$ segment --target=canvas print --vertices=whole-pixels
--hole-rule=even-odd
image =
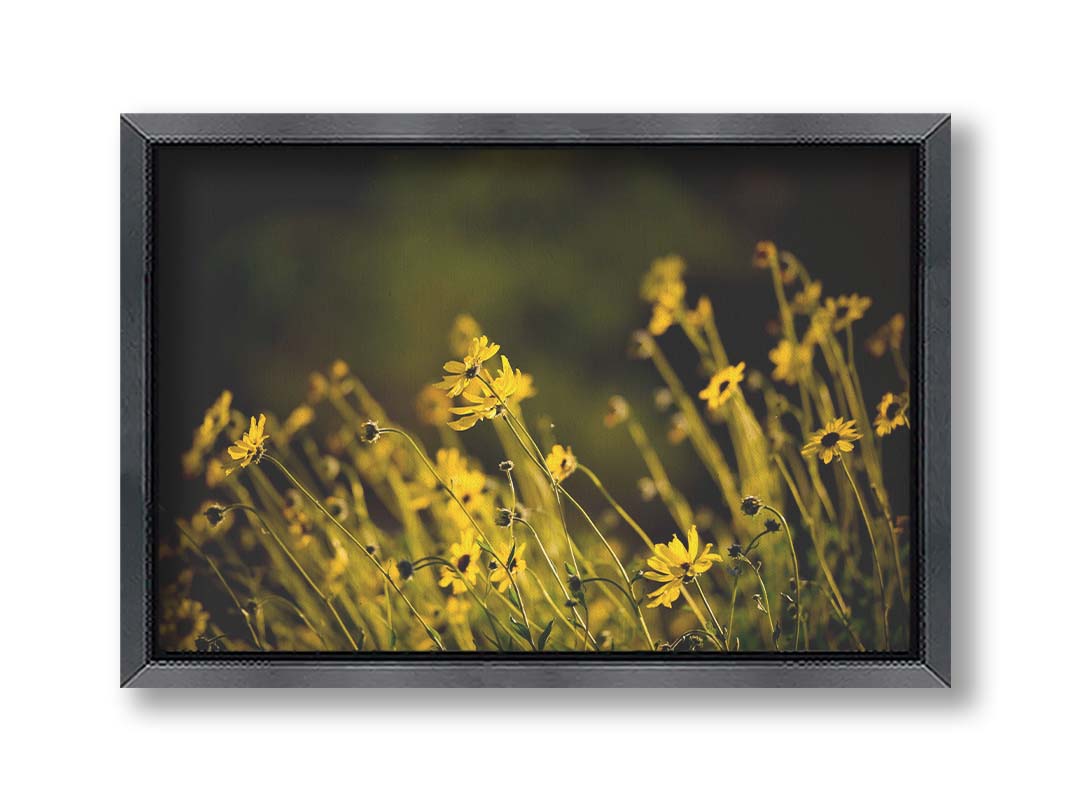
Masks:
[[[914,635],[912,376],[913,155],[904,147],[713,146],[163,146],[154,165],[160,216],[154,235],[154,621],[157,647],[164,653],[480,653],[486,655],[648,653],[660,658],[908,651]]]

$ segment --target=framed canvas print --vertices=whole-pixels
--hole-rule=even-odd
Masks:
[[[937,687],[950,685],[949,371],[950,124],[945,115],[399,115],[133,115],[121,118],[122,624],[121,682],[129,686],[500,686]]]

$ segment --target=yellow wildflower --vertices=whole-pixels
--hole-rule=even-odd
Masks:
[[[526,545],[525,541],[517,545],[506,566],[495,562],[491,567],[489,578],[500,592],[504,592],[511,586],[511,578],[516,578],[526,570],[527,563],[523,556]]]
[[[854,450],[853,442],[861,438],[861,434],[855,429],[856,424],[855,420],[845,420],[840,417],[835,419],[816,432],[802,449],[802,455],[817,455],[825,464],[829,464],[833,457]]]
[[[805,343],[795,344],[787,339],[783,339],[768,355],[775,367],[771,375],[774,380],[781,381],[794,385],[810,369],[813,358],[813,352],[811,347]]]
[[[206,411],[202,422],[194,432],[193,439],[190,449],[182,457],[183,473],[189,478],[199,474],[203,464],[203,456],[212,449],[218,436],[230,422],[231,412],[232,393],[225,389]]]
[[[802,267],[796,256],[787,251],[781,251],[779,255],[779,264],[781,277],[784,284],[790,284],[800,275]]]
[[[532,392],[532,385],[519,370],[513,370],[507,356],[501,355],[502,368],[488,386],[482,383],[463,393],[465,399],[472,401],[474,405],[452,408],[450,412],[461,418],[448,423],[449,427],[459,431],[466,430],[472,427],[479,421],[494,418],[504,412],[509,401],[517,401],[519,394]]]
[[[285,492],[282,510],[288,532],[293,537],[296,548],[303,549],[310,545],[313,540],[311,535],[313,528],[312,520],[305,509],[303,496],[294,489],[290,489]]]
[[[903,314],[897,313],[892,316],[888,322],[880,327],[867,341],[866,345],[867,349],[875,358],[883,357],[889,348],[899,350],[902,344],[905,325],[905,320]]]
[[[482,335],[482,330],[477,320],[470,315],[462,312],[454,319],[449,335],[450,351],[458,358],[463,357],[467,352],[470,342]]]
[[[753,266],[760,269],[767,269],[778,263],[778,251],[776,245],[770,241],[761,241],[756,244],[753,255]]]
[[[657,303],[665,293],[669,295],[684,295],[685,289],[682,277],[686,268],[685,262],[680,256],[673,254],[654,260],[648,272],[644,277],[640,289],[640,295],[647,303]]]
[[[905,412],[907,408],[907,398],[889,393],[885,393],[878,404],[877,409],[877,415],[874,421],[876,434],[880,437],[884,437],[898,427],[909,425]]]
[[[681,281],[667,285],[657,297],[654,304],[650,321],[647,327],[650,334],[657,336],[661,335],[676,322],[683,306],[685,291],[685,285]]]
[[[342,588],[345,576],[348,569],[350,558],[348,551],[338,539],[331,537],[330,542],[334,554],[327,564],[325,580],[328,591],[332,594],[336,593]]]
[[[708,409],[716,409],[722,407],[737,390],[739,385],[744,378],[745,362],[740,362],[735,366],[728,366],[714,374],[705,389],[700,392],[698,396],[707,401]]]
[[[546,464],[553,478],[558,484],[574,473],[577,467],[577,461],[570,447],[564,447],[558,444],[553,446],[546,459]]]
[[[249,431],[243,434],[240,440],[235,441],[233,445],[228,448],[227,452],[235,462],[227,470],[228,475],[239,467],[244,468],[253,463],[258,464],[265,452],[265,441],[271,437],[264,435],[265,415],[261,413],[257,419],[253,418],[249,420]]]
[[[423,469],[418,476],[418,481],[408,488],[411,498],[411,509],[420,510],[429,507],[434,500],[449,500],[447,493],[432,472]],[[445,486],[452,487],[460,476],[468,470],[468,461],[456,448],[440,448],[435,454],[435,469]]]
[[[445,391],[432,385],[427,385],[418,394],[415,401],[415,410],[419,421],[427,425],[438,426],[446,424],[450,419],[450,411],[452,406],[451,399]]]
[[[283,434],[286,439],[290,438],[313,421],[315,416],[313,409],[308,404],[300,404],[292,411],[283,424]]]
[[[870,298],[853,293],[847,296],[843,295],[836,298],[828,298],[825,302],[825,309],[829,313],[834,331],[842,330],[852,323],[861,319],[872,303]]]
[[[698,300],[696,306],[691,311],[687,312],[687,320],[689,324],[694,327],[701,327],[711,322],[713,317],[712,305],[710,299],[706,296],[701,296]]]
[[[442,567],[440,580],[438,585],[443,588],[451,587],[453,594],[458,595],[467,591],[467,582],[473,587],[480,572],[478,560],[480,550],[475,543],[475,533],[471,530],[467,530],[461,536],[461,541],[451,544],[447,560],[451,566]]]
[[[467,622],[469,616],[471,605],[468,600],[454,596],[447,597],[444,611],[448,624],[453,627],[459,627],[463,625]]]
[[[463,470],[455,475],[450,481],[449,486],[462,508],[457,507],[456,502],[448,502],[448,512],[457,525],[469,524],[468,514],[474,516],[488,513],[489,493],[485,475],[477,470]]]
[[[664,606],[670,608],[681,592],[682,588],[710,569],[714,563],[722,561],[722,557],[711,552],[712,544],[705,544],[701,552],[699,539],[695,525],[691,525],[687,533],[687,544],[683,545],[676,533],[668,544],[655,544],[654,555],[647,560],[648,569],[645,573],[644,578],[664,584],[647,595],[648,607]]]
[[[483,363],[494,356],[500,350],[499,345],[489,343],[487,337],[481,336],[472,340],[463,361],[449,361],[445,363],[443,369],[447,374],[443,376],[441,381],[433,386],[447,391],[448,397],[456,397],[466,390],[470,383],[482,373]]]
[[[821,298],[822,286],[821,281],[816,280],[809,283],[799,292],[795,294],[791,304],[791,309],[796,313],[800,313],[811,314],[818,306]]]
[[[212,458],[208,461],[205,473],[205,481],[208,488],[215,488],[224,481],[228,474],[226,469],[218,458]]]

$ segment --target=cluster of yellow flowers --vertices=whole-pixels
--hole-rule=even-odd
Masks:
[[[635,333],[635,355],[650,362],[664,385],[655,393],[655,406],[666,414],[662,436],[673,447],[688,443],[706,476],[710,502],[695,508],[677,487],[638,412],[622,396],[609,398],[603,426],[626,433],[647,473],[637,483],[643,499],[662,503],[681,535],[651,535],[568,445],[551,440],[551,425],[535,436],[526,422],[525,403],[536,394],[532,377],[520,370],[469,314],[457,316],[448,340],[452,357],[414,399],[415,417],[441,444],[429,452],[418,434],[397,424],[343,360],[310,375],[306,398],[284,417],[240,414],[227,390],[208,409],[182,461],[186,476],[203,479],[216,496],[191,519],[178,521],[179,538],[159,551],[183,566],[163,592],[159,639],[168,649],[597,651],[602,650],[858,650],[899,646],[909,639],[906,519],[892,513],[876,440],[909,425],[904,316],[896,314],[867,339],[867,353],[877,359],[891,352],[902,387],[887,390],[869,415],[855,363],[854,329],[872,307],[871,299],[854,294],[823,298],[822,288],[796,256],[761,241],[752,264],[771,273],[778,311],[772,327],[779,339],[768,355],[770,378],[727,354],[707,295],[688,307],[684,260],[675,254],[653,261],[639,291],[652,310],[647,327]],[[691,344],[706,382],[694,400],[657,341],[676,330]],[[485,470],[458,435],[482,423],[497,432],[502,460],[495,471]],[[225,434],[233,441],[220,456],[217,441]]]

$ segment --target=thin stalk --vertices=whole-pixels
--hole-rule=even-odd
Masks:
[[[578,463],[577,468],[589,478],[616,512],[639,536],[653,554],[655,553],[654,543],[641,526],[624,509],[607,490],[596,474],[583,464]],[[702,626],[707,622],[688,590],[682,586],[682,594]]]
[[[569,599],[570,595],[543,543],[537,532],[527,520],[523,519],[518,520],[529,529],[543,556],[548,564],[549,568],[561,590],[565,599]],[[596,648],[595,638],[590,632],[588,626],[582,619],[575,608],[572,607],[571,610],[577,624],[584,633],[581,640],[585,642],[586,635]]]
[[[873,560],[878,581],[883,612],[883,639],[886,650],[890,647],[888,620],[889,609],[887,603],[885,585],[873,528],[865,502],[851,473],[844,458],[839,454],[838,459],[851,486],[855,495],[863,517],[869,537],[872,549]]]
[[[210,566],[231,599],[235,607],[243,618],[254,643],[257,648],[262,651],[264,649],[254,628],[247,610],[243,607],[227,581],[212,559],[208,556],[191,536],[184,530],[184,526],[179,525],[179,532],[191,544],[194,549]]]
[[[438,633],[427,623],[408,598],[377,559],[371,554],[357,537],[353,534],[328,511],[292,474],[281,462],[269,454],[264,454],[263,458],[275,465],[291,483],[307,497],[330,522],[358,547],[361,552],[367,557],[403,600],[416,619],[434,642],[442,650],[446,650]]]
[[[740,569],[738,568],[737,573],[734,577],[727,628],[727,635],[726,650],[729,651],[733,640],[733,627],[736,603],[737,598],[740,574]]]
[[[261,526],[275,542],[302,577],[328,608],[352,649],[357,652],[359,648],[329,597],[321,590],[317,584],[307,573],[293,554],[262,516],[256,508],[242,504],[234,504],[225,509],[226,512],[236,509],[240,509],[257,518]]]
[[[702,600],[710,616],[712,621],[716,628],[720,637],[725,637],[725,632],[717,619],[715,614],[697,577],[693,579],[697,587]]]
[[[797,614],[794,650],[799,651],[802,612],[801,599],[801,581],[799,573],[799,566],[794,542],[789,525],[782,513],[772,506],[764,504],[763,508],[775,515],[781,523],[785,531],[789,543],[793,566],[796,599],[795,599]]]
[[[521,614],[530,638],[530,646],[536,649],[532,636],[532,631],[520,590],[516,581],[510,570],[509,565],[494,552],[490,541],[474,518],[453,491],[452,487],[446,484],[432,463],[422,450],[406,432],[395,428],[381,428],[381,434],[394,433],[403,437],[410,445],[433,475],[439,485],[443,486],[449,495],[460,508],[474,527],[492,556],[502,565],[515,592]]]
[[[779,649],[775,633],[776,629],[771,608],[770,597],[759,570],[756,567],[746,556],[741,556],[741,560],[749,566],[757,578],[763,595],[763,601],[764,608],[769,625],[770,633],[773,645],[777,652]]]
[[[815,533],[815,522],[805,510],[797,487],[780,456],[776,454],[774,458],[801,513],[804,517],[811,535],[818,561],[829,586],[842,610],[845,611],[848,607],[844,600],[826,561],[824,554]]]

